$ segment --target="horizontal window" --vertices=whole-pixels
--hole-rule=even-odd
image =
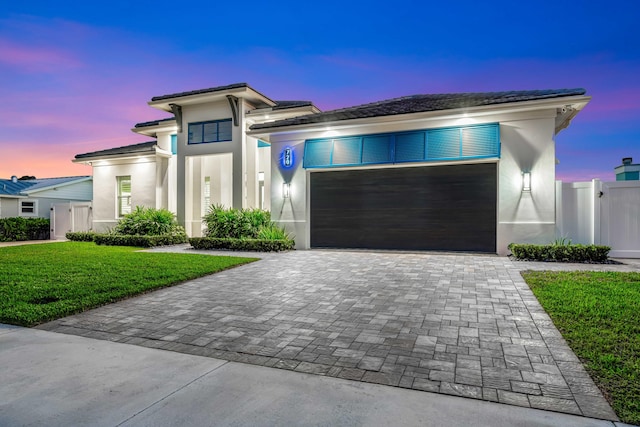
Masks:
[[[493,124],[423,130],[321,139],[306,140],[305,144],[303,164],[305,168],[317,168],[379,164],[391,164],[409,162],[424,162],[500,157],[499,124]]]
[[[188,143],[193,144],[217,142],[230,141],[232,140],[232,124],[231,119],[225,119],[221,120],[217,120],[203,122],[189,123],[188,128]]]

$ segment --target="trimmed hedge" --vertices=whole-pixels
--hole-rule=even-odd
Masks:
[[[603,263],[608,260],[608,254],[611,248],[607,246],[571,244],[567,245],[547,244],[549,245],[519,244],[511,243],[508,248],[516,259],[521,260],[537,261],[568,262],[580,262]]]
[[[187,243],[188,241],[186,234],[179,233],[181,234],[153,236],[135,235],[97,234],[94,237],[95,243],[99,245],[116,246],[124,246],[145,247],[147,248],[159,246]]]
[[[40,240],[46,240],[50,239],[50,220],[45,218],[35,218],[14,217],[8,218],[0,219],[0,241],[6,242],[15,241]]]
[[[225,249],[241,251],[276,252],[290,250],[294,249],[294,241],[290,239],[276,240],[248,239],[219,238],[205,237],[197,237],[195,238],[190,238],[189,242],[194,249],[206,250],[211,249]]]
[[[95,235],[96,237],[97,233],[90,231],[86,232],[70,232],[65,234],[66,239],[70,240],[71,241],[86,242],[90,242],[95,240]]]

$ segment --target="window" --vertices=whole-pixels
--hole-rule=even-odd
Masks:
[[[207,177],[204,177],[203,196],[203,204],[202,208],[203,214],[204,215],[207,213],[209,208],[211,204],[211,197],[210,199],[211,191],[211,180],[209,176],[205,176]]]
[[[116,176],[117,182],[117,216],[121,217],[127,214],[131,213],[131,176]]]
[[[20,216],[37,216],[37,208],[38,208],[36,200],[21,200],[20,203]]]
[[[232,126],[231,119],[225,119],[221,120],[217,120],[204,122],[189,123],[188,127],[188,143],[193,144],[217,142],[228,141],[232,141]]]

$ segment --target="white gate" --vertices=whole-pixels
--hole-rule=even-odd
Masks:
[[[606,245],[612,247],[609,256],[623,258],[640,258],[640,181],[601,182],[597,179],[590,182],[566,183],[558,182],[556,188],[556,220],[558,236],[569,238],[574,243]]]
[[[68,203],[54,204],[51,210],[51,216],[50,220],[51,226],[51,239],[59,240],[64,239],[67,232],[72,232],[89,231],[92,226],[92,211],[91,204],[86,202],[72,203]]]
[[[618,182],[603,182],[601,186],[602,196],[598,198],[600,202],[600,243],[612,247],[610,256],[625,258],[640,258],[640,181],[622,181]]]

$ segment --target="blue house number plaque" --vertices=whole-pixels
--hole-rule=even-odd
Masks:
[[[283,154],[283,166],[286,168],[290,168],[293,164],[293,153],[291,148],[288,147],[284,149]]]

